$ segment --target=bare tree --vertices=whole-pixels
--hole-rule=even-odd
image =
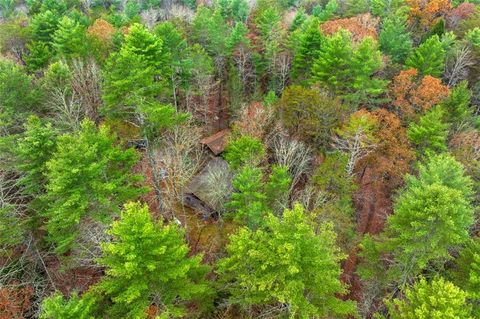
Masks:
[[[294,188],[302,176],[308,172],[313,159],[311,149],[302,142],[290,138],[286,133],[277,133],[270,144],[273,152],[273,157],[278,164],[288,167],[292,180],[290,191]]]
[[[339,150],[348,154],[349,158],[347,165],[347,173],[352,176],[355,166],[359,160],[363,158],[373,151],[376,147],[376,142],[374,138],[369,135],[366,131],[363,126],[359,125],[352,131],[348,131],[344,133],[333,136],[333,147],[338,150]]]
[[[162,14],[161,10],[152,8],[148,8],[150,9],[145,10],[140,13],[141,20],[143,24],[147,26],[150,29],[152,29],[162,15]]]
[[[79,100],[75,94],[71,92],[69,88],[54,87],[49,90],[49,97],[46,101],[46,105],[48,108],[52,118],[60,127],[64,127],[68,130],[77,130],[80,126],[81,122],[85,116],[85,113]]]
[[[455,48],[453,54],[450,54],[446,61],[444,74],[446,79],[448,80],[448,86],[454,86],[459,82],[466,79],[468,76],[470,66],[474,65],[474,59],[472,58],[471,51],[468,45],[464,45],[460,48]]]
[[[73,92],[77,96],[79,101],[86,116],[96,122],[99,120],[99,109],[102,104],[101,82],[101,72],[100,68],[92,58],[87,61],[79,59],[74,59],[70,65],[71,73],[71,84]]]
[[[201,146],[199,142],[201,137],[201,130],[191,122],[187,123],[188,124],[176,126],[172,131],[165,134],[164,138],[159,150],[155,154],[157,166],[155,170],[160,171],[164,178],[163,196],[166,206],[173,211],[177,204],[181,202],[184,196],[183,191],[186,186],[193,177],[199,170],[203,163],[203,158]]]

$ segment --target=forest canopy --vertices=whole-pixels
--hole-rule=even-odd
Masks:
[[[480,0],[0,0],[0,319],[237,318],[311,318],[472,319],[480,316]]]

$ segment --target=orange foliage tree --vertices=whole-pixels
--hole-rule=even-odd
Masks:
[[[450,94],[449,88],[441,83],[441,80],[428,75],[420,79],[417,70],[413,69],[408,69],[400,72],[393,80],[390,90],[391,96],[393,101],[393,105],[399,115],[403,118],[410,118],[415,116],[415,114],[420,114],[428,110],[433,106],[439,103]]]
[[[5,287],[0,289],[0,319],[20,319],[24,318],[24,314],[30,309],[31,305],[31,299],[33,295],[33,288],[30,286],[26,286],[24,287]]]
[[[93,49],[96,53],[105,58],[107,57],[112,46],[112,39],[114,34],[116,30],[110,23],[105,20],[101,19],[97,19],[87,30],[87,36],[91,43]]]
[[[434,25],[444,16],[450,11],[452,7],[449,0],[407,0],[406,3],[410,8],[409,15],[409,19],[411,24],[416,25],[424,29],[422,31],[427,31]]]
[[[320,25],[323,34],[328,35],[332,35],[342,29],[347,30],[352,34],[352,40],[357,43],[366,37],[371,37],[376,40],[378,37],[377,31],[379,23],[379,18],[374,17],[368,13],[349,18],[339,19],[327,21]]]

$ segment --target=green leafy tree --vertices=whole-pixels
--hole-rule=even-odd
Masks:
[[[430,157],[425,164],[419,164],[419,177],[407,176],[407,187],[396,200],[394,207],[394,214],[388,217],[386,231],[388,238],[386,246],[388,251],[392,251],[395,261],[389,272],[395,280],[400,280],[401,284],[405,283],[422,270],[426,268],[429,263],[441,263],[449,258],[448,250],[468,240],[469,236],[468,230],[473,223],[473,208],[471,204],[472,188],[472,180],[464,174],[463,166],[449,155],[442,154]]]
[[[106,64],[104,79],[105,81],[103,98],[105,102],[104,112],[113,117],[117,116],[129,118],[134,118],[138,111],[139,106],[153,102],[162,91],[163,84],[157,80],[161,73],[160,67],[165,57],[162,51],[162,41],[152,34],[142,26],[138,24],[134,24],[130,29],[119,52],[111,55]]]
[[[2,18],[7,19],[11,17],[15,10],[15,0],[0,0],[0,11]]]
[[[413,285],[405,290],[405,299],[395,299],[391,302],[387,302],[387,306],[389,311],[389,318],[396,319],[416,319],[420,318],[443,319],[471,319],[471,308],[466,302],[467,294],[453,284],[440,277],[437,277],[428,282],[423,278]]]
[[[443,122],[444,114],[443,108],[438,106],[431,109],[424,115],[420,117],[418,123],[411,123],[408,129],[407,134],[411,142],[418,146],[421,153],[430,154],[438,152],[442,152],[447,150],[447,141],[449,124]]]
[[[58,22],[58,28],[55,32],[53,36],[53,46],[59,55],[67,58],[71,58],[83,56],[85,54],[85,50],[86,36],[84,27],[77,22],[73,20],[66,16],[65,16]]]
[[[339,279],[341,272],[339,262],[343,258],[335,244],[336,235],[332,230],[332,224],[326,224],[320,227],[320,231],[317,235],[300,205],[296,205],[293,210],[285,210],[281,219],[270,214],[265,220],[266,228],[253,231],[247,228],[243,228],[237,233],[230,237],[230,242],[227,247],[228,256],[219,261],[218,270],[221,280],[230,283],[226,286],[230,296],[230,302],[246,307],[264,305],[286,304],[285,310],[290,318],[326,317],[331,316],[338,318],[355,313],[355,306],[353,302],[340,300],[336,295],[346,292],[346,287]]]
[[[400,8],[401,8],[405,5],[405,1],[403,0],[371,0],[370,2],[370,6],[372,14],[383,17],[384,16],[392,14],[396,14]]]
[[[265,154],[265,150],[263,145],[261,141],[248,135],[245,135],[240,137],[229,142],[226,148],[224,158],[229,164],[232,169],[238,169],[245,165],[251,165],[256,166],[264,158]]]
[[[56,245],[56,253],[62,253],[68,251],[76,239],[79,224],[87,217],[101,221],[108,222],[113,215],[119,212],[119,206],[129,200],[136,198],[145,189],[135,187],[134,183],[140,179],[137,175],[132,175],[131,170],[138,157],[133,149],[123,150],[115,145],[116,137],[103,125],[98,131],[91,121],[83,121],[80,131],[59,136],[57,140],[57,150],[46,164],[47,168],[46,177],[48,181],[46,188],[47,192],[43,199],[48,203],[48,207],[44,213],[49,240]]]
[[[182,34],[180,33],[172,22],[169,21],[158,24],[155,28],[154,32],[158,38],[162,40],[163,46],[165,64],[161,66],[164,70],[163,74],[168,77],[173,93],[174,105],[177,106],[177,90],[180,88],[186,89],[189,85],[189,80],[191,77],[191,70],[193,67],[193,63],[189,53],[188,45]]]
[[[77,293],[73,293],[68,300],[65,300],[63,296],[60,292],[56,292],[51,296],[43,300],[42,305],[42,311],[40,315],[40,319],[94,319],[93,314],[97,305],[95,295],[89,291],[80,297]]]
[[[434,35],[429,38],[417,48],[415,50],[406,60],[406,66],[418,70],[419,74],[424,76],[429,75],[436,77],[440,77],[442,75],[444,67],[446,53],[438,36],[439,35]]]
[[[412,50],[412,40],[406,28],[407,16],[404,14],[393,13],[385,18],[382,23],[382,26],[379,38],[380,47],[383,52],[391,56],[393,62],[399,63],[403,63]]]
[[[136,203],[128,203],[122,212],[119,220],[114,222],[108,233],[113,237],[113,241],[102,245],[104,256],[99,260],[100,264],[106,267],[106,275],[99,284],[98,289],[108,296],[113,303],[106,312],[113,318],[125,317],[130,318],[147,318],[146,310],[153,302],[160,306],[161,317],[180,317],[185,316],[185,302],[201,299],[210,293],[209,288],[204,279],[209,267],[201,264],[202,256],[198,255],[189,257],[189,249],[184,239],[184,231],[175,224],[164,224],[161,220],[155,223],[147,206]]]

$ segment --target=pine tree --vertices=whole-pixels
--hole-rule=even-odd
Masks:
[[[329,317],[340,317],[355,313],[355,305],[350,301],[342,301],[336,296],[345,292],[347,287],[338,279],[341,273],[339,261],[343,258],[335,244],[336,235],[332,230],[332,224],[326,224],[320,227],[320,231],[317,235],[300,205],[296,205],[293,210],[285,210],[281,219],[270,214],[266,219],[266,229],[259,229],[255,231],[245,228],[230,237],[230,242],[227,247],[228,256],[219,261],[218,271],[222,281],[228,282],[227,289],[231,296],[230,302],[246,307],[258,305],[269,305],[284,304],[290,318]]]
[[[95,295],[89,291],[82,296],[80,298],[77,293],[73,293],[68,300],[65,300],[63,296],[60,292],[55,292],[52,296],[45,298],[42,302],[42,311],[40,315],[40,319],[94,319],[93,314],[97,305],[96,302]]]
[[[386,17],[383,21],[379,39],[381,51],[391,56],[393,62],[399,63],[403,63],[412,50],[412,41],[410,35],[406,29],[406,22],[407,18],[406,15],[394,13]]]
[[[165,55],[162,51],[162,41],[152,34],[143,26],[135,23],[129,30],[129,32],[119,52],[111,55],[106,64],[104,79],[105,79],[103,98],[106,104],[103,110],[107,115],[111,116],[130,117],[134,114],[138,114],[138,109],[140,105],[154,102],[159,93],[162,92],[163,83],[157,79],[162,73],[161,67],[165,60]]]
[[[470,102],[472,95],[472,93],[468,87],[468,81],[463,81],[458,84],[451,90],[450,95],[443,100],[441,104],[443,109],[445,110],[446,116],[447,121],[453,126],[457,128],[463,128],[467,126],[472,126],[474,121],[474,116],[472,108],[470,106]]]
[[[234,178],[232,183],[235,190],[232,194],[230,200],[226,205],[235,220],[247,225],[252,228],[256,228],[263,225],[263,218],[267,212],[266,200],[266,196],[263,191],[263,185],[262,180],[263,176],[262,171],[258,168],[247,165],[242,168]]]
[[[389,273],[394,280],[401,280],[403,284],[421,271],[426,268],[429,263],[442,263],[449,258],[449,249],[465,242],[469,237],[468,231],[473,222],[473,208],[471,204],[472,182],[469,177],[464,176],[463,166],[448,155],[435,155],[428,159],[427,163],[419,165],[419,177],[407,176],[407,187],[396,200],[394,207],[394,214],[388,217],[387,221],[386,232],[389,238],[386,245],[388,251],[392,251],[395,259],[395,266],[390,269]]]
[[[5,123],[1,123],[3,128],[6,128],[11,126],[16,126],[23,122],[26,117],[35,109],[40,102],[40,93],[38,89],[34,84],[32,76],[27,75],[24,68],[9,60],[0,58],[0,115]]]
[[[426,154],[432,154],[438,152],[442,152],[447,150],[447,138],[449,125],[443,122],[444,112],[441,107],[438,106],[431,109],[419,119],[418,123],[411,123],[407,132],[409,138],[411,142],[417,145],[421,153]]]
[[[85,48],[86,36],[84,27],[77,22],[73,20],[66,16],[64,16],[59,22],[58,27],[53,36],[53,46],[59,55],[68,58],[73,58],[82,56],[86,53]]]
[[[163,45],[163,41],[153,34],[143,25],[136,23],[129,28],[129,32],[125,39],[124,43],[122,46],[121,50],[125,50],[131,54],[141,57],[145,64],[145,66],[151,67],[159,70],[165,60],[164,58],[165,54],[162,49]]]
[[[310,77],[311,73],[312,64],[318,57],[324,41],[324,38],[320,31],[318,19],[313,18],[306,21],[303,28],[299,30],[301,33],[298,47],[296,49],[292,67],[293,76],[296,78],[305,79]]]
[[[108,296],[113,303],[106,311],[111,318],[147,318],[146,309],[154,302],[158,307],[162,317],[183,317],[185,313],[185,303],[194,300],[200,300],[211,293],[204,279],[209,267],[201,264],[202,256],[198,255],[189,257],[189,249],[184,239],[184,231],[175,224],[165,224],[161,221],[154,222],[147,206],[136,203],[128,203],[122,212],[119,220],[114,222],[108,233],[113,237],[113,241],[102,245],[104,256],[99,260],[100,264],[106,267],[106,275],[99,284],[98,289]]]
[[[406,62],[406,67],[412,68],[418,70],[419,74],[423,76],[428,75],[436,77],[440,77],[443,73],[445,58],[446,53],[438,36],[439,35],[434,35],[429,38],[417,48],[415,50],[408,58]]]
[[[468,293],[468,298],[476,301],[480,300],[480,239],[476,237],[473,238],[460,250],[459,255],[455,260],[455,266],[451,272],[451,276],[455,284],[466,292]],[[480,314],[480,309],[477,309],[478,314]]]
[[[49,240],[56,245],[56,253],[62,253],[68,251],[74,243],[76,238],[79,224],[87,217],[102,221],[109,221],[112,216],[119,212],[119,206],[128,200],[136,198],[145,189],[136,187],[132,184],[139,180],[139,176],[131,174],[131,170],[138,157],[133,149],[123,150],[115,145],[116,137],[110,132],[108,128],[103,126],[98,130],[92,122],[84,121],[79,132],[59,136],[57,140],[57,150],[46,164],[47,192],[43,199],[49,205],[44,213]]]
[[[312,80],[320,82],[333,93],[341,96],[346,100],[356,103],[376,103],[375,98],[384,92],[387,82],[373,77],[374,73],[378,71],[382,66],[381,55],[377,48],[377,44],[369,37],[363,39],[359,46],[354,49],[351,42],[351,34],[347,31],[342,30],[325,40],[323,47],[313,65],[312,72]]]
[[[45,123],[36,116],[31,116],[25,125],[25,131],[19,140],[15,150],[18,160],[17,168],[24,174],[18,182],[23,187],[24,194],[35,197],[41,195],[45,190],[47,168],[46,164],[56,149],[56,137],[57,133],[50,123]]]
[[[42,42],[50,46],[53,39],[54,34],[58,27],[58,24],[61,17],[56,13],[48,10],[35,15],[32,19],[31,23],[32,35],[32,40]]]
[[[350,34],[346,31],[341,31],[327,38],[317,59],[314,61],[312,69],[313,76],[313,80],[318,81],[326,86],[331,91],[335,93],[341,94],[351,77],[350,61],[353,55],[353,49],[351,45],[351,39]]]
[[[405,290],[405,299],[395,299],[391,302],[387,302],[387,306],[389,311],[389,318],[396,319],[416,319],[420,318],[443,319],[471,319],[471,308],[466,302],[467,294],[453,284],[440,277],[437,277],[428,282],[423,278],[413,285]]]
[[[226,148],[224,158],[229,164],[232,169],[236,170],[245,165],[256,166],[262,160],[265,155],[265,150],[263,145],[261,141],[248,135],[245,135],[240,137],[229,142]]]
[[[362,104],[373,105],[379,102],[375,99],[385,91],[388,81],[377,78],[372,75],[381,69],[383,65],[380,51],[378,49],[378,45],[372,38],[368,37],[363,40],[355,51],[350,64],[350,69],[353,77],[347,85],[350,92],[344,96],[345,100],[358,104]]]
[[[270,208],[275,214],[280,214],[286,206],[288,200],[288,196],[292,180],[287,166],[277,165],[273,165],[271,169],[271,173],[269,177],[268,181],[265,185],[264,190],[267,200],[267,204]]]

